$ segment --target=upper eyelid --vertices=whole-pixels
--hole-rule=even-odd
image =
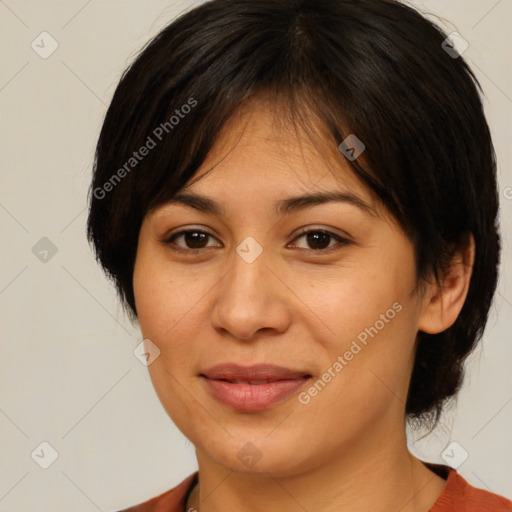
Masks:
[[[203,229],[186,228],[169,234],[165,234],[161,241],[164,245],[170,243],[172,239],[177,238],[191,232],[197,232],[208,235],[209,237],[217,239],[217,236]],[[194,250],[192,249],[186,249],[189,250]]]
[[[319,250],[299,248],[299,250],[307,251],[319,254],[326,253],[338,245],[347,245],[352,243],[349,238],[338,234],[324,228],[320,229],[316,228],[309,229],[307,228],[301,231],[293,238],[292,242],[296,240],[309,233],[314,233],[319,232],[324,233],[334,238],[338,242],[334,246]]]
[[[313,232],[314,233],[318,232],[322,232],[331,235],[347,242],[350,241],[351,237],[348,233],[340,234],[335,232],[328,228],[316,227],[310,228],[312,227],[304,227],[306,228],[301,228],[299,232],[294,235],[294,240],[300,236]]]
[[[201,232],[209,235],[215,238],[219,236],[216,232],[216,230],[211,230],[211,228],[205,228],[201,226],[196,227],[187,225],[183,225],[168,231],[167,233],[163,235],[162,239],[168,239],[176,235],[188,232]],[[326,232],[333,235],[347,240],[352,238],[352,235],[346,231],[340,230],[343,233],[339,234],[332,230],[337,228],[323,227],[320,225],[315,225],[313,224],[298,228],[299,232],[295,233],[294,238],[304,233],[313,232]]]
[[[338,243],[351,243],[349,237],[335,233],[327,228],[313,227],[305,227],[295,234],[292,241],[294,241],[306,234],[313,232],[314,233],[321,232],[333,237],[338,240]],[[163,238],[162,243],[169,244],[173,238],[178,238],[190,232],[199,232],[207,235],[215,239],[220,242],[215,235],[202,228],[186,228],[167,235]],[[201,249],[180,248],[186,251],[203,250]],[[311,251],[320,252],[327,250],[320,250],[308,249]],[[203,249],[211,248],[211,247],[206,247]],[[301,249],[304,250],[309,250],[307,249]]]

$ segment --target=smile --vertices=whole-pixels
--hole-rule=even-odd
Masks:
[[[214,367],[200,374],[210,395],[218,401],[236,410],[243,412],[257,412],[267,409],[297,392],[308,382],[312,375],[300,371],[296,371],[273,365],[256,365],[245,367],[233,364],[227,364]]]

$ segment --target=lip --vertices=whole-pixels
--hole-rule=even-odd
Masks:
[[[257,412],[267,409],[298,391],[311,378],[310,374],[302,371],[294,370],[271,364],[261,364],[246,366],[229,363],[215,366],[198,374],[204,381],[209,392],[220,402],[237,410],[245,412]]]

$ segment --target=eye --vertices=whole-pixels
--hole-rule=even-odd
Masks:
[[[166,245],[174,245],[173,250],[185,252],[196,251],[210,247],[219,246],[221,245],[207,245],[210,238],[214,238],[210,233],[196,229],[190,229],[188,230],[184,230],[173,234],[162,241]],[[181,239],[183,243],[176,243]]]
[[[352,243],[350,241],[327,230],[312,229],[303,231],[294,241],[304,239],[306,247],[297,247],[300,249],[318,252],[332,252],[329,250],[339,245],[342,246]],[[337,242],[333,244],[332,242]]]
[[[205,231],[197,229],[189,229],[177,232],[165,238],[162,242],[165,245],[169,245],[174,251],[187,253],[196,252],[213,247],[221,247],[221,243],[208,243],[215,238],[211,234]],[[316,252],[331,252],[331,249],[350,244],[349,240],[327,230],[313,229],[304,231],[294,239],[295,245],[298,249]],[[296,241],[301,239],[304,240],[306,246],[301,247],[296,245]]]

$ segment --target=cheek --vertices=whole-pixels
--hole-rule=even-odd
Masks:
[[[170,272],[170,266],[153,255],[149,256],[140,250],[135,264],[133,282],[134,292],[140,330],[143,338],[151,340],[160,350],[160,354],[148,368],[149,374],[155,390],[164,408],[176,424],[181,425],[186,421],[187,415],[194,412],[193,403],[189,399],[189,394],[182,391],[190,386],[189,380],[192,362],[192,341],[197,338],[193,329],[197,322],[193,315],[198,315],[194,305],[197,301],[192,280],[177,277],[175,272]]]
[[[163,322],[166,316],[165,312],[168,300],[165,289],[151,270],[150,264],[146,264],[145,259],[138,257],[135,265],[133,281],[134,294],[138,320],[141,332],[144,338],[152,339],[159,337],[159,333],[165,329]]]
[[[183,319],[193,310],[197,297],[201,290],[198,282],[187,273],[178,272],[161,257],[146,254],[142,250],[138,255],[134,270],[133,284],[135,300],[140,328],[143,336],[163,342],[169,337],[178,324]]]
[[[297,283],[301,296],[307,298],[304,301],[329,330],[331,334],[325,337],[325,341],[342,344],[371,328],[377,323],[378,332],[383,330],[383,325],[394,323],[394,319],[397,314],[396,310],[400,306],[394,304],[403,304],[407,297],[407,290],[410,285],[401,275],[388,267],[387,271],[382,268],[373,268],[367,264],[363,267],[356,266],[331,277],[322,275],[321,286],[317,286],[310,282],[308,287]]]
[[[323,372],[307,391],[310,397],[302,395],[303,403],[309,399],[309,403],[305,405],[303,411],[308,413],[312,423],[327,431],[326,438],[339,436],[343,431],[340,442],[351,440],[373,425],[381,424],[383,418],[389,417],[389,411],[396,411],[396,416],[401,422],[403,409],[406,401],[409,378],[413,362],[414,344],[410,337],[411,325],[403,309],[379,330],[380,322],[375,328],[375,321],[368,327],[361,328],[354,326],[354,331],[365,335],[343,337],[343,341],[327,348],[329,362],[325,366]],[[328,381],[326,385],[317,384],[319,379]]]
[[[322,393],[328,402],[338,403],[364,414],[383,407],[398,396],[400,401],[405,401],[409,376],[412,367],[419,309],[417,299],[409,295],[414,285],[414,267],[406,262],[399,266],[396,262],[392,265],[376,267],[375,272],[355,273],[350,277],[324,289],[323,294],[318,293],[316,299],[318,315],[332,332],[321,341],[325,352],[325,370],[330,369],[336,376]]]
[[[200,352],[204,336],[200,336],[208,320],[208,293],[214,288],[218,278],[214,272],[202,273],[191,268],[186,271],[176,265],[172,265],[158,254],[147,258],[143,252],[136,262],[133,281],[135,300],[140,330],[143,337],[151,340],[160,350],[159,363],[163,363],[168,371],[177,376],[193,373],[197,363],[193,357]],[[151,373],[156,372],[158,365],[151,365],[149,369]]]

